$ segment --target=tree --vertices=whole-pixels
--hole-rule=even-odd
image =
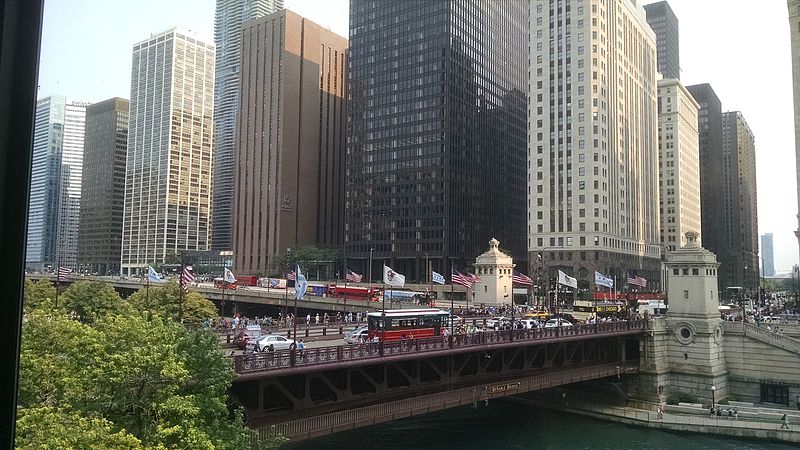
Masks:
[[[69,319],[63,311],[48,309],[33,309],[24,320],[20,362],[17,448],[158,448],[237,449],[249,447],[258,439],[244,424],[242,410],[227,408],[227,392],[235,375],[231,366],[224,356],[214,333],[201,329],[191,331],[170,319],[155,317],[149,321],[137,312],[123,309],[99,316],[92,323],[83,323]],[[278,440],[263,444],[268,447],[277,445]]]
[[[119,312],[123,305],[122,299],[112,286],[106,283],[98,281],[88,281],[84,280],[72,284],[61,296],[65,310],[69,312],[73,311],[79,316],[81,320],[90,323],[104,316],[110,312]]]
[[[148,288],[140,289],[129,297],[128,301],[131,306],[148,315],[177,320],[180,314],[184,323],[201,323],[205,320],[219,317],[219,313],[213,303],[195,291],[191,291],[181,296],[178,280],[171,280],[162,284],[152,285]]]
[[[43,279],[38,281],[32,281],[26,278],[24,281],[24,298],[23,307],[25,311],[36,308],[46,301],[54,301],[56,294],[56,287],[48,280]]]
[[[286,269],[294,270],[295,266],[301,264],[303,269],[309,271],[313,269],[320,269],[323,271],[332,264],[334,267],[341,262],[342,257],[340,248],[323,249],[313,246],[298,246],[286,254],[276,256],[273,263],[273,269],[279,273]]]

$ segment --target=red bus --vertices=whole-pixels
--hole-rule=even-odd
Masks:
[[[372,340],[376,337],[388,341],[400,340],[404,338],[413,339],[440,336],[450,312],[434,309],[404,309],[402,310],[385,310],[385,317],[382,311],[368,313],[368,339]],[[385,318],[385,331],[382,326]]]
[[[349,287],[338,286],[335,284],[328,284],[326,288],[328,297],[341,298],[345,298],[349,300],[357,300],[378,302],[380,297],[380,290],[372,287]]]
[[[236,278],[236,284],[242,286],[258,286],[258,276],[237,275]]]

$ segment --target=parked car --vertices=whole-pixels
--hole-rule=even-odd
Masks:
[[[344,340],[349,344],[359,343],[362,339],[366,339],[368,332],[367,326],[357,327],[355,330],[353,330],[345,333]]]
[[[523,325],[524,329],[533,329],[540,328],[543,326],[541,322],[535,319],[524,319],[519,322]]]
[[[486,320],[486,327],[489,328],[499,328],[504,324],[510,320],[502,316],[496,316],[498,317],[494,317],[487,319]]]
[[[260,337],[254,341],[253,345],[256,352],[264,352],[269,350],[271,345],[273,350],[277,351],[282,350],[289,350],[292,345],[295,341],[282,336],[269,334]]]
[[[544,328],[571,327],[574,325],[566,319],[555,318],[549,320],[545,323]]]

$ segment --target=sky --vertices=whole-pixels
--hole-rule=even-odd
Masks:
[[[710,83],[722,102],[723,111],[741,111],[755,136],[757,165],[759,233],[774,233],[775,268],[779,272],[788,272],[798,261],[798,247],[794,232],[797,227],[797,215],[790,39],[786,0],[668,0],[680,23],[680,51],[681,81],[686,85]],[[128,98],[130,94],[131,53],[133,45],[155,33],[176,26],[193,31],[212,42],[215,0],[46,0],[43,31],[39,81],[39,97],[58,94],[95,102],[116,96]],[[348,36],[348,0],[284,0],[287,8],[343,36]]]

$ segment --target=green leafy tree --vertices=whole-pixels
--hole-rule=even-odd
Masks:
[[[164,283],[139,290],[128,298],[129,304],[146,315],[178,320],[180,315],[184,323],[201,323],[205,320],[217,318],[219,314],[213,303],[195,291],[191,291],[181,296],[178,280],[171,280]]]
[[[341,250],[337,248],[323,249],[313,246],[298,246],[287,253],[278,256],[274,259],[273,270],[282,275],[283,270],[289,269],[292,270],[296,265],[301,264],[304,270],[324,269],[326,265],[332,263],[336,265],[342,260]]]
[[[111,312],[119,312],[123,307],[123,303],[122,299],[112,286],[106,283],[98,281],[87,281],[83,280],[72,284],[61,296],[64,308],[68,311],[73,311],[84,321],[90,323],[102,317]]]
[[[106,449],[135,450],[143,448],[140,440],[123,430],[115,430],[114,424],[100,417],[85,417],[73,411],[44,406],[20,409],[17,420],[16,433],[16,447],[22,449]]]
[[[26,278],[24,282],[24,301],[23,306],[25,311],[36,308],[44,302],[54,301],[56,294],[56,287],[48,280],[43,279],[38,281],[33,281]]]
[[[125,449],[148,448],[234,449],[249,448],[258,438],[244,425],[242,409],[228,409],[226,393],[234,377],[233,369],[222,353],[216,335],[202,329],[191,331],[172,320],[159,317],[148,320],[137,312],[120,308],[119,313],[111,312],[88,324],[70,320],[65,312],[51,309],[34,309],[27,315],[23,325],[18,412],[17,448],[120,448]],[[262,447],[272,448],[280,444],[281,439],[263,443]]]

